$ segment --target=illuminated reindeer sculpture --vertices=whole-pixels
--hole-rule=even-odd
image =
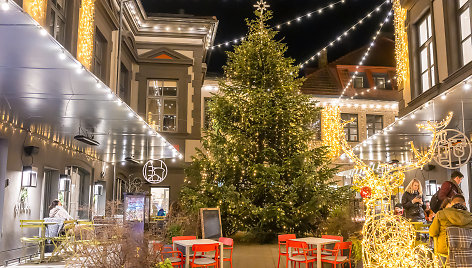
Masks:
[[[393,215],[391,207],[391,197],[396,189],[403,184],[405,177],[405,172],[421,168],[432,160],[437,149],[439,132],[443,130],[451,121],[452,112],[441,122],[428,122],[416,127],[432,132],[432,140],[427,151],[422,153],[410,142],[411,148],[415,161],[406,165],[384,164],[379,165],[380,172],[372,168],[361,160],[353,151],[344,137],[344,133],[340,132],[339,136],[342,149],[355,164],[360,173],[354,176],[354,185],[359,188],[364,199],[366,219],[363,229],[363,236],[362,247],[364,267],[370,268],[385,267],[397,268],[402,267],[439,267],[436,256],[424,245],[415,245],[416,234],[413,225],[402,217]],[[343,126],[351,122],[342,122]]]

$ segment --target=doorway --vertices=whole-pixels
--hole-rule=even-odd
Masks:
[[[170,199],[169,198],[170,188],[168,187],[151,187],[151,216],[158,216],[159,211],[163,208],[164,213],[167,214],[169,210],[169,203]]]
[[[59,171],[55,169],[45,168],[44,171],[43,187],[42,210],[42,217],[45,218],[49,217],[49,206],[52,202],[53,200],[58,199],[59,195]]]

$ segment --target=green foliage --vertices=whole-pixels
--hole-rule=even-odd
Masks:
[[[228,61],[224,69],[226,78],[219,83],[220,92],[213,96],[209,106],[210,123],[202,140],[203,150],[199,151],[186,172],[188,185],[181,190],[181,204],[192,213],[203,207],[220,207],[222,215],[222,223],[225,235],[231,235],[238,231],[244,231],[256,233],[291,233],[302,234],[316,232],[318,227],[338,205],[346,201],[349,195],[345,188],[336,188],[331,180],[336,172],[326,155],[327,151],[326,147],[314,147],[313,142],[316,134],[313,125],[319,118],[319,110],[309,96],[301,94],[300,89],[303,80],[298,78],[299,67],[294,65],[294,60],[283,56],[287,49],[284,43],[274,40],[276,33],[265,24],[271,17],[271,12],[256,12],[257,19],[248,22],[249,30],[247,38],[232,52],[228,52]]]
[[[182,236],[183,234],[183,229],[181,224],[172,224],[167,226],[166,231],[167,232],[166,237],[170,239],[171,238],[177,236]]]
[[[351,207],[347,201],[346,203],[342,204],[332,211],[325,221],[321,225],[319,230],[321,234],[338,235],[342,236],[345,238],[349,238],[355,233],[361,231],[362,227],[362,223],[355,222],[352,220]],[[354,195],[354,191],[351,191],[352,195]]]
[[[155,265],[155,268],[173,268],[171,261],[168,259],[167,258],[164,262],[160,262]]]
[[[355,262],[362,261],[362,237],[359,235],[355,235],[351,237],[349,239],[352,243],[352,258]]]

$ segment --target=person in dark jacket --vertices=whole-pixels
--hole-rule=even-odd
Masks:
[[[413,179],[408,185],[405,190],[405,192],[402,197],[402,203],[404,210],[404,217],[412,221],[417,222],[425,222],[425,215],[424,210],[426,207],[424,204],[422,193],[422,188],[421,184],[417,179]]]
[[[451,175],[451,179],[450,180],[443,183],[438,193],[438,198],[440,202],[441,202],[447,198],[451,198],[457,195],[461,195],[463,194],[461,189],[460,186],[459,186],[464,176],[461,172],[457,171],[453,171]]]

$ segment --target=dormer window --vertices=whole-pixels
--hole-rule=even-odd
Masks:
[[[364,81],[363,77],[359,76],[355,76],[353,79],[353,82],[354,88],[364,88]]]

